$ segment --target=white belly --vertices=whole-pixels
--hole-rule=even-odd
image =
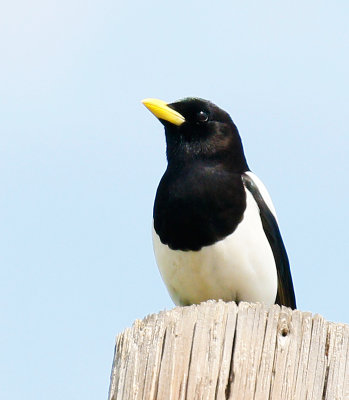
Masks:
[[[271,248],[263,230],[258,207],[250,192],[246,190],[247,204],[243,219],[234,232],[222,240],[212,245],[203,247],[200,251],[187,251],[173,250],[161,242],[153,227],[153,243],[156,260],[161,274],[173,301],[178,305],[196,304],[209,299],[221,299],[225,301],[240,301],[261,302],[269,305],[274,304],[277,292],[277,275],[275,262]]]

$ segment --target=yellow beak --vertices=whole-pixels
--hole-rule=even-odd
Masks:
[[[185,122],[185,118],[181,114],[169,107],[164,101],[156,99],[151,98],[148,98],[141,101],[149,110],[151,112],[159,119],[166,121],[178,126]]]

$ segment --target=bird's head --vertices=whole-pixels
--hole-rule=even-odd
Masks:
[[[239,172],[243,172],[248,170],[239,133],[234,123],[228,113],[209,101],[198,98],[186,98],[169,104],[160,100],[148,98],[143,100],[143,104],[164,124],[167,144],[167,153],[168,163],[177,162],[195,159],[204,160],[210,160],[214,162],[223,163]]]

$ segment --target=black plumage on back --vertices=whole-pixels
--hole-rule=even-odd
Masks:
[[[276,219],[265,202],[259,190],[252,179],[246,174],[242,175],[243,182],[247,189],[250,191],[258,205],[264,231],[267,237],[273,253],[277,269],[278,281],[278,287],[276,299],[276,303],[280,305],[284,305],[293,309],[296,309],[296,301],[293,286],[288,257]]]

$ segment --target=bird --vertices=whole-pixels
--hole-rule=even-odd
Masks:
[[[258,302],[268,305],[277,304],[296,309],[296,301],[288,257],[279,228],[275,209],[268,191],[260,179],[249,169],[238,129],[229,114],[210,101],[195,97],[189,97],[170,103],[152,98],[141,100],[146,108],[159,119],[165,128],[167,167],[158,186],[154,202],[152,235],[155,258],[163,280],[174,303],[180,306],[186,306],[211,300]]]

